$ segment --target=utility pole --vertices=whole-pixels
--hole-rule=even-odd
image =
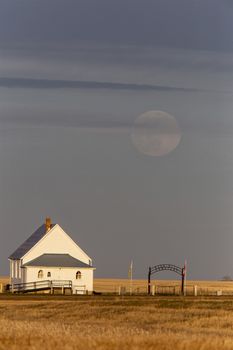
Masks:
[[[133,262],[131,259],[131,261],[128,273],[128,277],[130,281],[130,295],[132,295],[133,283]]]

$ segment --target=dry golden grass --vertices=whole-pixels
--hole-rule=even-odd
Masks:
[[[0,276],[0,284],[6,284],[10,283],[10,280],[8,276]]]
[[[42,350],[59,349],[70,350],[118,350],[122,349],[129,350],[150,350],[154,349],[165,350],[233,350],[233,299],[229,297],[216,298],[172,297],[159,297],[137,296],[128,297],[108,296],[20,296],[2,295],[0,299],[0,350],[8,349],[13,350],[23,349]]]
[[[16,350],[20,349],[45,350],[63,349],[68,350],[74,349],[81,350],[121,350],[150,350],[154,349],[165,350],[233,350],[233,297],[185,297],[168,296],[164,297],[132,296],[65,296],[35,295],[2,295],[0,297],[0,350]],[[233,282],[209,281],[188,281],[188,287],[192,289],[193,285],[206,290],[221,290],[233,293]],[[119,286],[129,287],[129,280],[94,279],[94,290],[109,292],[118,290]],[[146,291],[147,284],[145,280],[135,280],[132,285],[134,290]],[[155,285],[166,286],[179,286],[180,281],[154,281]],[[0,283],[9,283],[8,278],[1,278]]]
[[[198,291],[208,294],[209,293],[213,293],[218,290],[222,290],[226,294],[233,294],[233,281],[196,281],[188,280],[186,284],[187,286],[187,290],[188,294],[193,294],[193,289],[195,285],[198,287]],[[117,292],[120,286],[125,287],[128,292],[130,285],[130,281],[126,279],[94,279],[94,290],[98,292]],[[169,292],[170,290],[172,293],[175,286],[177,294],[180,289],[181,281],[179,280],[152,280],[150,284],[157,286],[160,292]],[[147,291],[147,280],[133,280],[133,292],[146,293]]]

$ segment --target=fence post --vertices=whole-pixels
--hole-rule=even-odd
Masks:
[[[118,290],[118,294],[120,297],[121,293],[121,286],[119,286]]]
[[[155,285],[152,285],[152,296],[156,295],[155,294]]]
[[[194,285],[193,289],[194,295],[195,296],[199,295],[198,294],[198,289],[197,285]]]

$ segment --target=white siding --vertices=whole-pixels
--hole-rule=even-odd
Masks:
[[[11,280],[14,276],[13,275],[13,262],[14,261],[10,260],[10,274]]]
[[[21,260],[18,260],[18,278],[21,278]]]
[[[69,254],[75,258],[87,264],[89,264],[90,257],[79,247],[75,243],[62,229],[59,225],[56,225],[30,250],[23,258],[23,264],[24,264],[44,254]]]
[[[20,268],[20,260],[10,260],[11,278],[11,284],[17,284],[23,282],[21,281]]]
[[[15,276],[18,280],[19,276],[19,263],[18,259],[15,263],[16,271],[16,276]]]
[[[26,270],[26,277],[27,275],[25,282],[34,282],[44,280],[68,280],[72,281],[73,289],[74,294],[76,289],[81,289],[78,287],[85,286],[85,291],[92,292],[93,290],[93,269],[85,268],[60,268],[50,267],[52,268],[46,267],[47,268],[41,267],[28,267],[24,270]],[[81,279],[76,280],[76,275],[77,271],[80,271],[82,275]],[[38,274],[39,270],[43,270],[43,278],[38,278]],[[47,272],[51,272],[51,277],[47,277]]]

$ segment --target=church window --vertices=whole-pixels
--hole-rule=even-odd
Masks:
[[[76,279],[81,279],[81,272],[79,271],[77,271],[76,275]]]
[[[43,278],[43,270],[39,270],[38,274],[38,278]]]

